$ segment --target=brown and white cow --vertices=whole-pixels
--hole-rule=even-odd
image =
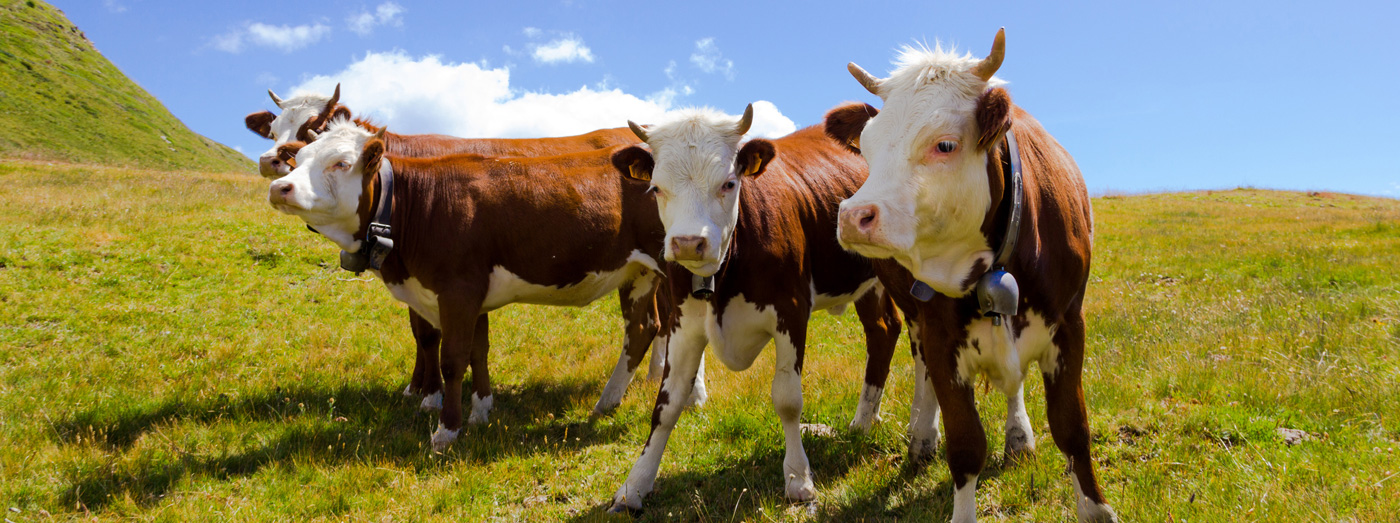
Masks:
[[[667,273],[674,305],[665,370],[652,417],[650,434],[638,460],[613,498],[612,511],[635,511],[653,487],[665,447],[684,405],[676,400],[690,395],[707,343],[726,366],[737,371],[748,369],[771,339],[776,345],[776,367],[772,385],[772,401],[782,424],[786,450],[782,468],[787,498],[810,501],[816,494],[799,427],[803,405],[801,372],[805,356],[807,323],[814,310],[840,310],[853,301],[867,336],[868,364],[865,388],[853,427],[866,428],[876,413],[891,356],[900,331],[899,315],[876,279],[870,261],[841,249],[834,235],[838,203],[853,194],[866,175],[860,157],[826,138],[819,127],[809,127],[775,140],[756,139],[740,144],[752,120],[752,106],[739,120],[706,110],[683,110],[671,121],[644,129],[631,125],[651,149],[634,146],[619,151],[613,158],[618,170],[635,179],[649,181],[665,229]]]
[[[455,440],[462,426],[462,383],[468,363],[472,371],[472,411],[467,423],[484,423],[493,401],[487,364],[487,312],[511,303],[581,306],[617,289],[629,320],[627,349],[600,400],[615,406],[659,325],[655,304],[663,230],[646,184],[618,177],[609,159],[618,148],[539,158],[491,158],[477,155],[413,158],[386,155],[385,132],[373,133],[348,120],[335,119],[314,143],[299,147],[294,171],[270,184],[269,200],[276,209],[297,216],[345,250],[356,253],[385,194],[378,181],[392,173],[391,221],[393,246],[378,273],[393,295],[441,332],[441,374],[444,381],[443,411],[432,439],[435,449],[443,449]]]
[[[998,32],[990,56],[981,60],[948,51],[906,48],[889,78],[877,79],[851,63],[851,74],[885,102],[881,112],[859,104],[828,115],[827,133],[865,156],[871,174],[859,191],[842,203],[838,235],[843,246],[873,258],[892,258],[901,268],[881,264],[881,278],[890,289],[904,292],[918,281],[931,298],[916,303],[916,337],[937,402],[925,409],[941,408],[946,432],[947,458],[955,488],[953,521],[975,521],[975,487],[987,454],[987,442],[974,405],[974,381],[980,374],[1008,396],[1007,453],[1031,450],[1034,440],[1021,397],[1029,365],[1036,363],[1044,379],[1050,428],[1055,443],[1068,458],[1080,521],[1112,521],[1116,519],[1097,482],[1090,454],[1090,435],[1081,384],[1086,330],[1081,306],[1090,268],[1093,223],[1086,188],[1074,160],[1032,116],[1012,103],[1000,80],[993,77],[1004,56],[1004,32]],[[988,314],[978,295],[995,295],[995,283],[981,284],[985,274],[999,276],[1003,269],[1019,286],[1019,299],[1004,301],[1006,315]],[[1009,171],[1019,164],[1022,200],[1017,214],[1015,177]],[[1014,247],[1004,240],[1015,229]]]
[[[471,139],[432,134],[404,135],[386,132],[383,139],[388,156],[431,157],[462,153],[469,153],[497,157],[530,157],[579,152],[635,143],[635,135],[625,128],[599,130],[575,136],[528,139]],[[291,160],[275,154],[279,146],[313,141],[332,118],[351,117],[350,109],[339,104],[340,88],[337,84],[334,94],[329,97],[314,94],[298,96],[284,101],[269,89],[269,95],[284,111],[278,116],[266,111],[249,115],[245,121],[251,131],[275,141],[274,148],[260,158],[260,172],[273,180],[286,175],[291,171]],[[417,349],[414,371],[403,393],[407,396],[423,395],[420,407],[426,410],[440,409],[442,404],[439,352],[440,332],[410,308],[409,318]],[[595,408],[598,413],[609,411],[620,403],[622,394],[631,378],[634,362],[624,363],[622,358]],[[657,328],[633,323],[644,317],[629,313],[625,302],[623,309],[627,322],[626,332],[647,333]],[[652,359],[647,380],[660,379],[662,358],[657,353]],[[624,347],[633,343],[652,343],[652,336],[643,339],[634,337],[624,341]],[[356,121],[373,133],[383,129],[363,120]],[[655,340],[658,350],[664,351],[665,338]],[[696,399],[703,402],[703,392]]]
[[[338,83],[331,97],[317,94],[305,94],[283,100],[269,89],[268,94],[282,112],[276,115],[266,110],[252,113],[245,117],[245,124],[248,129],[258,135],[274,141],[273,146],[259,157],[259,172],[264,178],[275,179],[290,173],[291,167],[278,157],[277,150],[282,145],[298,141],[307,142],[313,140],[316,133],[321,131],[330,120],[333,112],[339,106],[340,88]]]

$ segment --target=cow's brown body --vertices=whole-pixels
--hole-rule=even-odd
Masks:
[[[513,301],[579,306],[619,286],[624,313],[628,318],[628,356],[634,370],[659,327],[654,298],[662,233],[651,195],[645,194],[645,184],[620,177],[608,162],[613,149],[550,157],[497,159],[466,155],[419,159],[389,156],[395,179],[392,218],[394,248],[384,262],[380,275],[390,287],[415,284],[438,296],[434,305],[441,333],[441,374],[444,381],[442,429],[456,432],[462,425],[462,381],[468,364],[472,369],[473,398],[477,401],[491,397],[486,345],[486,312]],[[543,294],[511,293],[512,281],[547,288]],[[615,285],[593,281],[596,274],[624,271]],[[415,303],[411,303],[420,321],[433,317]],[[578,285],[598,287],[580,291]]]
[[[691,391],[706,343],[731,370],[745,370],[770,339],[776,341],[778,357],[773,387],[774,405],[782,421],[787,448],[784,470],[789,498],[808,499],[815,495],[798,427],[802,406],[800,376],[803,363],[808,322],[817,301],[841,295],[854,302],[868,339],[867,385],[882,389],[900,330],[899,317],[889,296],[876,284],[871,261],[842,249],[835,238],[837,203],[855,192],[867,174],[861,158],[826,139],[819,128],[811,127],[772,141],[762,173],[745,182],[740,194],[739,216],[730,248],[713,282],[714,294],[707,299],[692,296],[692,274],[676,262],[666,265],[674,305],[664,381],[654,407],[651,431],[641,456],[614,498],[614,510],[635,509],[652,486],[665,444]],[[750,148],[765,140],[753,140],[739,152],[739,172],[748,172]],[[637,156],[614,158],[624,172]]]
[[[384,138],[387,156],[410,158],[425,158],[458,154],[473,154],[491,157],[525,157],[548,156],[601,149],[613,146],[636,143],[636,138],[627,127],[599,130],[576,136],[529,139],[467,139],[435,134],[402,135],[385,131]],[[417,344],[417,358],[410,383],[405,392],[427,396],[425,407],[432,407],[437,394],[443,390],[438,359],[440,332],[411,309],[409,310],[410,324]],[[654,330],[635,323],[635,319],[628,314],[628,335]],[[364,120],[357,120],[361,126],[375,133],[383,128]],[[651,343],[651,337],[637,342]],[[482,327],[486,329],[486,320],[482,319]]]

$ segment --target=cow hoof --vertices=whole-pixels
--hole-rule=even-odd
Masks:
[[[632,507],[619,503],[615,503],[606,511],[611,514],[625,514],[635,518],[640,516],[642,512],[641,507]]]
[[[403,391],[403,395],[406,397],[413,397],[418,396],[413,389],[412,384],[408,384]]]
[[[601,398],[593,409],[592,414],[595,416],[601,416],[609,413],[616,409],[620,405],[620,401],[605,401]]]
[[[917,464],[922,464],[930,462],[934,459],[939,442],[938,438],[915,438],[910,440],[909,451],[909,458],[912,463]]]
[[[1078,511],[1079,521],[1086,523],[1115,523],[1119,521],[1116,514],[1110,506],[1106,504],[1097,504],[1089,503],[1088,506],[1080,506]]]
[[[471,412],[467,419],[467,423],[473,425],[484,424],[488,422],[489,418],[489,413],[493,405],[493,396],[489,395],[484,398],[480,398],[474,393],[472,397]]]
[[[1004,449],[1005,460],[1009,463],[1014,463],[1025,457],[1034,453],[1035,447],[1034,439],[1030,437],[1028,433],[1018,427],[1012,427],[1007,431]]]
[[[872,417],[862,416],[859,413],[850,423],[848,427],[849,431],[865,434],[869,434],[874,423],[882,421],[882,419],[878,414]]]
[[[809,502],[816,500],[816,492],[811,476],[799,477],[795,475],[789,475],[785,489],[785,495],[788,500],[794,502]]]
[[[444,452],[458,437],[460,430],[447,430],[443,425],[439,424],[436,430],[432,435],[431,441],[435,452]]]
[[[437,392],[431,395],[425,396],[420,404],[420,410],[427,411],[441,410],[443,406],[443,396],[441,392]]]

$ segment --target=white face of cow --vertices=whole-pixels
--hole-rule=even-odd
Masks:
[[[652,148],[650,153],[637,146],[619,152],[614,161],[623,172],[636,178],[649,180],[666,233],[663,258],[678,263],[697,275],[708,276],[715,274],[722,265],[739,216],[739,197],[744,181],[761,170],[761,162],[736,162],[740,155],[740,141],[752,122],[752,107],[739,119],[708,110],[683,110],[673,120],[644,130],[633,124],[634,131]],[[629,154],[646,166],[637,166],[630,162],[619,163],[618,158]],[[754,165],[743,172],[744,165]]]
[[[353,236],[359,229],[361,222],[358,212],[367,177],[380,171],[382,156],[382,139],[346,119],[333,120],[327,129],[316,141],[301,148],[295,153],[297,167],[287,175],[271,182],[268,201],[279,211],[300,217],[309,225],[344,248],[353,250]]]
[[[980,60],[941,50],[906,48],[890,79],[874,79],[852,64],[852,73],[885,102],[879,114],[867,121],[857,143],[870,168],[869,177],[859,191],[841,204],[837,236],[844,247],[871,258],[893,258],[921,280],[945,295],[962,296],[971,290],[969,274],[989,267],[994,253],[980,230],[991,203],[985,144],[979,122],[979,103],[987,90],[1002,83],[991,76],[999,64],[1002,39],[1000,32],[991,58]]]
[[[329,97],[317,94],[302,95],[283,100],[269,90],[269,94],[281,110],[281,114],[275,115],[266,111],[249,115],[246,119],[247,127],[257,134],[274,141],[273,146],[259,157],[259,169],[262,176],[273,179],[284,176],[291,171],[291,166],[278,158],[277,150],[280,146],[296,141],[311,141],[316,138],[307,133],[313,127],[320,127],[320,123],[328,120],[339,99],[339,84],[334,94]]]

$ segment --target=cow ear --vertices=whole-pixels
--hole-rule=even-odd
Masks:
[[[278,146],[276,153],[278,158],[289,165],[295,168],[295,158],[298,153],[306,144],[303,142],[292,142]]]
[[[372,176],[378,173],[384,150],[384,142],[380,139],[376,137],[369,140],[363,147],[361,157],[362,167],[362,174],[366,176]]]
[[[654,165],[654,159],[649,151],[639,146],[634,145],[619,150],[612,155],[611,160],[615,168],[623,175],[630,178],[643,181],[651,181]]]
[[[854,153],[860,154],[860,136],[868,121],[879,113],[879,110],[868,104],[858,103],[848,103],[834,109],[827,113],[824,124],[824,130],[827,135],[838,142]]]
[[[245,119],[245,123],[248,129],[258,135],[268,139],[274,139],[271,133],[270,124],[275,120],[276,116],[267,110],[249,114]]]
[[[329,118],[326,122],[332,121],[341,118],[348,120],[352,119],[352,114],[348,107],[341,105],[337,105],[332,111]]]
[[[1004,88],[998,87],[985,91],[978,99],[975,112],[975,118],[979,128],[978,146],[979,150],[988,150],[999,142],[1001,138],[1011,127],[1011,111],[1012,103],[1008,92]]]
[[[776,155],[775,147],[770,141],[763,139],[755,139],[746,143],[740,150],[736,159],[736,169],[740,176],[756,177],[763,173],[767,165]]]

